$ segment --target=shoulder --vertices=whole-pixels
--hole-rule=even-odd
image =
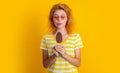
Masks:
[[[51,34],[49,33],[45,34],[44,33],[43,37],[51,36]]]
[[[41,37],[44,39],[48,38],[52,36],[52,34],[48,33],[46,34],[45,34]]]
[[[74,37],[79,37],[80,35],[80,33],[74,33],[76,32],[69,34]]]

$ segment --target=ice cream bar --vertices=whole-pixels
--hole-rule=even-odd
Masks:
[[[56,39],[57,43],[61,43],[62,41],[62,35],[59,31],[56,36]]]

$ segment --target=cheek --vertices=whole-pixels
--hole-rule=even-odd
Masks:
[[[56,27],[58,22],[58,21],[54,19],[53,18],[53,22]]]
[[[67,18],[63,20],[65,24],[67,22]]]
[[[53,18],[53,22],[58,22],[56,21],[58,20]]]

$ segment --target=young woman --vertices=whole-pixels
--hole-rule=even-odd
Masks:
[[[84,47],[83,46],[82,40],[80,36],[80,34],[76,33],[72,33],[71,28],[72,23],[73,19],[72,21],[71,9],[65,4],[57,4],[53,6],[50,12],[49,19],[51,27],[49,27],[53,29],[53,32],[48,34],[45,34],[42,39],[41,43],[41,47],[39,48],[43,49],[43,64],[45,68],[48,68],[48,73],[78,73],[77,68],[78,67],[80,66],[81,55],[80,54],[80,49]],[[61,43],[57,43],[56,40],[56,36],[59,31],[62,35],[62,41]]]

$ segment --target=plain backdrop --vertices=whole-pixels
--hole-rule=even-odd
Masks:
[[[40,44],[42,36],[46,33],[47,33],[49,28],[48,23],[48,18],[49,12],[52,6],[57,3],[66,3],[72,10],[74,18],[74,22],[75,27],[74,31],[80,33],[84,44],[84,48],[82,48],[81,53],[81,66],[78,68],[80,73],[120,73],[119,67],[120,65],[119,61],[120,62],[119,58],[120,54],[119,39],[119,26],[120,22],[119,21],[120,19],[119,2],[115,0],[64,0],[4,0],[0,2],[0,43],[1,41],[0,48],[0,64],[1,68],[0,69],[0,73],[45,73],[48,71],[43,67],[42,62],[42,51],[40,48]]]

